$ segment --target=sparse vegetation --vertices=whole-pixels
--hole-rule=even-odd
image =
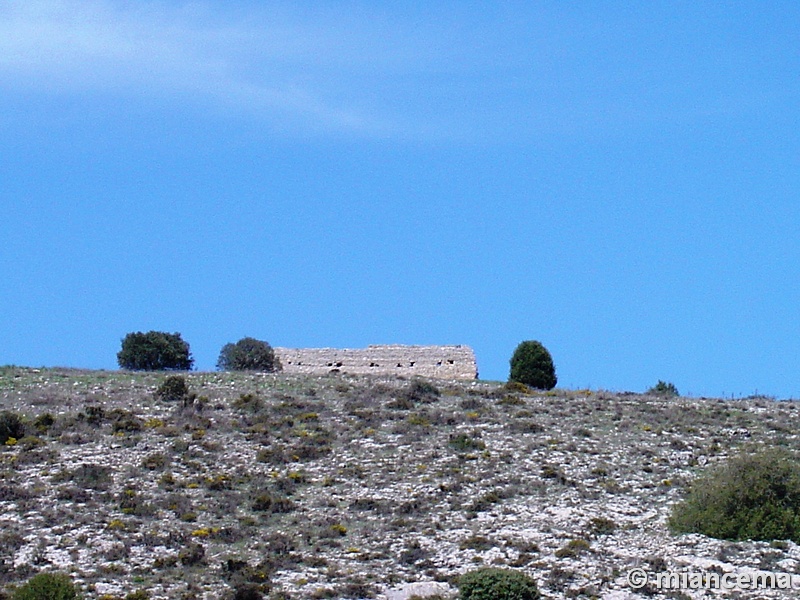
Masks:
[[[630,567],[632,555],[675,569],[697,538],[675,539],[663,523],[691,480],[709,462],[708,475],[727,462],[727,453],[755,447],[786,447],[787,457],[800,450],[791,426],[798,414],[797,404],[760,398],[734,401],[682,398],[678,411],[672,398],[582,390],[537,391],[520,383],[470,382],[345,375],[315,377],[247,372],[104,372],[14,368],[0,374],[2,408],[18,417],[25,434],[0,448],[0,585],[9,597],[36,573],[59,569],[72,574],[91,598],[118,600],[147,595],[153,600],[220,598],[256,593],[270,599],[379,597],[410,582],[456,583],[459,574],[481,566],[533,576],[543,595],[554,600],[602,597],[628,591],[618,575]],[[738,568],[778,569],[794,556],[796,545],[778,540],[771,544],[703,539],[697,548]],[[153,393],[171,376],[183,378],[185,384],[169,402]],[[669,600],[667,592],[648,590],[654,600]],[[189,394],[191,406],[176,400]]]

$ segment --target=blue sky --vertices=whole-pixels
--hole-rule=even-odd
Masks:
[[[561,387],[641,391],[664,378],[687,394],[800,396],[800,122],[800,5],[794,2],[433,2],[165,2],[106,0],[6,0],[0,8],[0,364],[114,369],[121,338],[129,331],[179,331],[190,344],[199,370],[212,370],[222,345],[250,335],[279,346],[361,347],[371,343],[471,344],[483,379],[505,379],[513,348],[524,339],[539,339],[553,353]]]

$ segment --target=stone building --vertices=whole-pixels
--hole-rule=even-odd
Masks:
[[[275,347],[274,351],[282,364],[284,372],[289,373],[321,375],[332,371],[353,374],[370,374],[419,376],[446,379],[476,379],[478,375],[474,352],[469,346],[461,345],[436,346],[394,345],[371,345],[362,349],[313,348],[297,349]]]

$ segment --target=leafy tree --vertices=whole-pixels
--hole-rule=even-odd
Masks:
[[[15,600],[78,600],[80,597],[75,589],[70,577],[64,574],[41,573],[34,576],[26,583],[15,591],[12,597]]]
[[[774,448],[737,456],[711,470],[693,483],[685,500],[674,506],[668,524],[674,533],[699,533],[719,539],[732,540],[791,540],[800,544],[800,463],[795,455],[782,448]]]
[[[274,372],[282,370],[282,366],[272,347],[266,342],[249,337],[245,337],[235,343],[227,343],[221,350],[217,364],[218,370],[233,371],[251,371]]]
[[[555,367],[551,356],[547,349],[538,341],[523,341],[517,347],[510,361],[510,381],[515,381],[534,388],[548,390],[554,388],[557,382]]]
[[[479,568],[461,576],[458,582],[460,600],[539,600],[541,595],[534,580],[529,576],[521,572],[508,569],[494,568]]]
[[[171,334],[163,332],[151,331],[145,333],[137,332],[127,334],[122,341],[122,348],[117,357],[120,368],[132,370],[191,370],[194,361],[191,356],[189,345],[181,337],[180,333]]]

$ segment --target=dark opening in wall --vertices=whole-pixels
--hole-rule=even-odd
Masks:
[[[450,359],[446,362],[451,365],[454,364],[454,360]]]
[[[341,362],[337,362],[336,365],[336,367],[340,367],[344,364]]]
[[[416,366],[415,365],[415,361],[411,361],[409,366],[412,367]]]

